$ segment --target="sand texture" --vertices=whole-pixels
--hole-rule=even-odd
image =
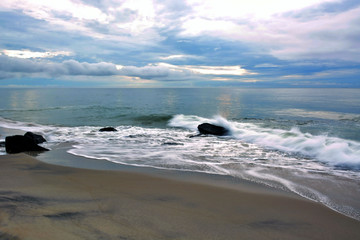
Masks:
[[[343,239],[360,239],[360,222],[341,215],[319,204],[289,196],[229,189],[196,183],[178,181],[142,174],[118,171],[89,170],[52,165],[41,162],[25,154],[0,156],[0,239],[68,240],[77,239],[139,239],[197,239]]]

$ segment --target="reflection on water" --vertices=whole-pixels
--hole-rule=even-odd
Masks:
[[[22,109],[31,110],[35,109],[39,107],[39,101],[38,97],[37,90],[24,90],[20,91],[17,91],[11,92],[10,97],[10,103],[12,108],[15,109]]]
[[[231,95],[228,93],[223,93],[216,98],[218,101],[218,107],[220,112],[219,113],[220,115],[226,118],[229,118],[231,112],[230,108],[232,103]]]
[[[242,111],[245,109],[243,96],[247,93],[240,89],[233,90],[225,89],[222,91],[216,97],[218,109],[218,113],[217,114],[222,116],[228,119],[234,118],[235,115],[238,119],[242,115]]]
[[[167,92],[165,96],[166,103],[169,108],[172,109],[173,109],[177,100],[177,96],[176,96],[175,92],[170,90],[170,91]]]

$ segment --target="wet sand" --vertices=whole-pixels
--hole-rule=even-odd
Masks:
[[[53,165],[41,162],[25,154],[0,156],[0,239],[105,239],[247,239],[360,239],[360,222],[337,213],[319,204],[287,194],[277,194],[270,191],[248,191],[248,187],[233,189],[188,181],[183,181],[128,171],[112,171],[83,169]]]

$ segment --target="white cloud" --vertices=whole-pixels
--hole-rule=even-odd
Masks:
[[[245,69],[244,69],[239,66],[182,66],[183,69],[186,69],[194,72],[199,74],[210,75],[231,75],[238,76],[254,74]]]
[[[318,12],[314,16],[298,18],[294,13],[301,13],[302,9],[306,7],[315,7],[319,4],[327,2],[340,2],[335,0],[333,1],[266,1],[217,1],[191,1],[194,5],[195,13],[186,17],[182,24],[182,31],[178,36],[185,37],[210,36],[214,38],[221,38],[226,40],[237,41],[250,45],[254,49],[258,49],[262,53],[269,53],[277,58],[286,60],[307,59],[336,59],[360,62],[360,47],[359,43],[360,31],[359,23],[360,19],[360,7],[341,12]]]
[[[302,18],[296,17],[290,13],[300,13],[305,9],[314,9],[322,4],[341,2],[341,0],[254,0],[250,1],[246,0],[197,0],[179,1],[149,0],[125,1],[97,1],[98,7],[84,1],[76,0],[51,1],[45,0],[1,0],[0,9],[20,11],[34,18],[43,20],[59,30],[70,30],[94,38],[135,45],[155,45],[166,38],[167,31],[176,31],[181,27],[181,32],[176,36],[185,37],[200,37],[209,36],[247,44],[262,53],[270,54],[280,59],[290,60],[297,59],[329,58],[353,61],[359,61],[360,49],[358,42],[360,31],[358,22],[360,18],[360,8],[350,10],[340,13],[336,12],[326,13],[319,11],[315,17]],[[180,54],[159,58],[163,60],[168,60],[189,58],[190,55]]]
[[[222,38],[226,38],[233,33],[235,33],[241,31],[242,26],[228,20],[224,20],[208,19],[199,17],[195,17],[184,22],[182,26],[183,30],[180,34],[180,36],[197,36],[205,34],[207,35],[216,36]]]
[[[50,21],[54,21],[54,15],[57,14],[67,15],[68,17],[72,17],[76,19],[83,20],[92,20],[97,21],[101,23],[108,23],[111,17],[104,13],[99,9],[95,7],[88,5],[82,3],[78,1],[64,0],[59,1],[37,0],[1,0],[0,7],[4,9],[21,9],[26,14],[35,18]]]
[[[139,0],[135,1],[128,1],[124,2],[121,6],[113,10],[121,13],[125,10],[130,10],[133,12],[131,21],[122,22],[117,24],[118,27],[126,30],[135,35],[139,35],[146,30],[150,29],[156,25],[155,16],[156,18],[156,13],[154,7],[153,2],[148,0]]]
[[[57,56],[70,56],[71,54],[71,52],[65,51],[58,51],[36,52],[28,50],[10,50],[4,49],[6,50],[0,50],[0,54],[3,54],[10,57],[23,58],[51,58]]]
[[[283,47],[271,50],[271,54],[281,59],[291,60],[300,59],[336,59],[350,61],[360,62],[360,45],[358,40],[360,37],[360,28],[359,24],[360,18],[360,7],[339,13],[324,14],[313,19],[310,19],[306,21],[298,19],[288,19],[288,24],[278,25],[276,29],[288,33],[280,41],[284,44]],[[285,22],[286,18],[282,21]]]
[[[245,69],[240,66],[213,66],[191,65],[174,65],[166,63],[158,63],[158,67],[159,66],[165,67],[174,71],[192,73],[192,74],[203,75],[230,75],[235,76],[252,75],[256,74]]]
[[[149,0],[125,1],[115,1],[103,2],[107,6],[102,9],[96,7],[80,1],[70,0],[53,1],[43,0],[2,0],[0,3],[0,9],[20,11],[27,15],[37,19],[43,20],[59,30],[73,31],[94,38],[119,41],[135,44],[154,44],[154,41],[160,41],[162,38],[155,28],[162,22],[155,19],[156,15],[154,7],[153,1]]]
[[[291,11],[297,10],[316,5],[327,2],[339,2],[340,0],[271,0],[272,1],[266,0],[221,0],[223,1],[215,0],[209,0],[205,1],[201,0],[188,0],[187,2],[193,6],[194,11],[194,15],[201,17],[208,18],[225,18],[230,19],[248,18],[248,17],[260,19],[263,18],[268,18],[273,15]]]
[[[54,28],[69,31],[74,31],[97,38],[102,38],[105,36],[93,30],[86,26],[86,23],[91,22],[95,22],[99,24],[108,24],[112,18],[112,16],[108,15],[97,8],[86,4],[84,4],[79,1],[64,0],[58,1],[36,0],[2,0],[0,3],[0,9],[5,9],[9,10],[20,11],[29,16],[36,19],[42,20],[48,23]]]
[[[160,79],[176,80],[187,79],[195,77],[204,77],[208,75],[225,75],[237,76],[250,75],[255,74],[248,71],[244,69],[239,66],[206,66],[184,65],[174,65],[166,63],[159,63],[155,64],[151,64],[143,67],[127,66],[117,66],[117,67],[122,75],[144,78],[149,79]]]
[[[116,66],[122,76],[123,75],[135,77],[139,77],[145,79],[170,80],[187,80],[197,78],[201,78],[213,75],[224,76],[240,76],[257,74],[249,71],[238,66],[207,66],[185,65],[176,65],[165,63],[158,63],[154,64],[150,64],[146,66],[142,67],[128,66],[122,66],[118,65]]]
[[[317,72],[310,74],[305,75],[303,74],[296,74],[286,75],[281,78],[285,79],[317,79],[330,78],[339,77],[354,76],[360,73],[360,70],[354,69],[341,69],[339,70],[329,70]]]
[[[159,59],[164,60],[168,60],[183,59],[187,59],[191,58],[196,59],[200,59],[201,57],[193,55],[187,55],[179,54],[177,55],[171,55],[163,57],[159,57]]]

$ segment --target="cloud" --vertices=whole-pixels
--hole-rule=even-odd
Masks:
[[[270,1],[258,0],[254,0],[250,1],[246,0],[224,0],[220,1],[216,0],[209,0],[205,1],[201,0],[191,0],[187,1],[193,6],[193,14],[200,17],[211,18],[226,18],[228,19],[251,18],[263,19],[272,17],[273,15],[301,9],[312,6],[317,5],[328,2],[337,2],[340,0],[294,0],[290,1],[286,0],[274,0]]]
[[[356,69],[340,69],[338,70],[329,70],[317,72],[309,74],[298,74],[286,75],[281,78],[285,79],[326,79],[339,77],[354,76],[358,75],[360,72],[360,70]]]
[[[238,76],[255,74],[248,71],[244,69],[239,66],[207,66],[185,65],[174,65],[166,63],[158,63],[152,64],[142,67],[128,66],[118,66],[119,71],[123,75],[143,78],[148,79],[155,79],[162,80],[160,79],[175,80],[186,80],[191,79],[195,77],[203,77],[217,75],[226,76],[230,75],[234,76]]]
[[[227,4],[222,1],[223,7],[213,1],[205,1],[194,8],[197,9],[193,15],[185,20],[182,25],[182,30],[178,36],[186,37],[210,36],[214,38],[220,38],[249,44],[253,49],[258,49],[263,52],[264,50],[278,59],[287,60],[312,59],[333,59],[349,61],[360,62],[360,48],[358,39],[360,38],[360,29],[359,25],[360,17],[360,7],[350,9],[340,12],[334,11],[330,12],[318,11],[313,11],[312,15],[299,17],[300,12],[305,11],[304,7],[314,7],[313,1],[304,1],[304,5],[299,1],[266,1],[256,10],[251,8],[252,4],[255,6],[258,1],[250,1],[254,3],[246,3],[247,8],[241,11],[240,4],[246,4],[242,1],[238,2],[239,8],[235,8],[233,4]],[[281,8],[270,7],[268,14],[261,14],[261,9],[273,3]],[[339,2],[337,1],[316,1],[317,4],[328,2]],[[242,11],[252,11],[259,14],[252,14],[252,12],[241,12]],[[234,14],[237,9],[240,9],[240,13]],[[284,3],[284,7],[279,6]],[[229,7],[234,9],[232,12]]]
[[[56,29],[76,32],[93,38],[120,41],[135,44],[152,44],[162,39],[160,35],[155,28],[162,22],[156,20],[156,14],[153,2],[148,0],[126,1],[107,1],[102,8],[90,5],[84,1],[73,1],[69,0],[55,1],[37,0],[39,1],[25,0],[19,0],[15,1],[9,0],[2,0],[0,3],[0,9],[20,11],[24,14],[33,18],[45,21]]]
[[[12,73],[6,72],[0,70],[0,80],[6,79],[10,79],[16,77],[16,75]]]
[[[212,75],[232,75],[239,76],[246,75],[255,74],[257,73],[252,73],[245,69],[244,69],[239,66],[182,66],[182,68],[192,71],[199,74]]]
[[[108,76],[117,75],[118,71],[115,64],[103,62],[97,63],[91,63],[83,62],[81,63],[77,61],[73,60],[67,60],[69,61],[65,61],[60,64],[53,64],[56,66],[58,65],[59,67],[55,69],[54,73],[56,74],[65,75],[79,75],[100,76]]]
[[[192,58],[193,59],[200,59],[201,57],[193,55],[186,55],[182,54],[179,54],[175,55],[171,55],[163,57],[159,57],[159,59],[164,60],[184,60]]]
[[[32,58],[24,58],[10,57],[6,55],[0,55],[0,70],[2,73],[2,78],[11,77],[15,74],[28,74],[29,76],[33,76],[37,74],[41,74],[53,77],[62,76],[118,76],[135,77],[141,79],[164,81],[182,81],[216,75],[217,76],[241,76],[254,74],[238,66],[204,66],[182,65],[174,65],[166,63],[160,63],[150,64],[141,67],[116,65],[112,63],[104,62],[95,63],[81,62],[74,60],[67,60],[60,63],[58,62],[52,62],[34,59]]]
[[[262,63],[264,64],[260,64],[253,66],[256,68],[277,68],[281,66],[275,64],[269,63]]]
[[[25,14],[34,17],[32,18],[40,19],[48,21],[56,21],[56,15],[60,15],[69,17],[75,19],[83,20],[96,21],[103,23],[109,23],[111,17],[104,13],[99,9],[95,7],[82,3],[78,1],[65,0],[59,1],[53,1],[39,0],[35,1],[27,0],[19,0],[15,1],[11,0],[1,0],[0,7],[4,9],[21,9]]]
[[[253,51],[257,48],[258,52],[270,54],[276,58],[285,60],[304,59],[337,59],[360,62],[358,40],[360,36],[359,24],[360,8],[352,8],[342,11],[327,11],[319,7],[325,4],[341,4],[341,0],[275,0],[271,1],[255,0],[251,1],[241,0],[236,1],[230,0],[219,1],[215,0],[204,1],[200,0],[179,1],[159,0],[117,1],[76,1],[66,0],[60,1],[2,0],[0,4],[0,8],[22,12],[27,15],[44,21],[58,30],[74,32],[107,42],[112,41],[136,45],[156,45],[167,39],[169,33],[174,34],[178,37],[188,37],[192,38],[210,36],[214,38],[240,42],[248,45]],[[178,53],[171,58],[163,57],[163,60],[183,59],[191,54]]]
[[[233,82],[262,81],[269,83],[301,81],[301,78],[322,82],[321,78],[332,78],[331,73],[342,73],[352,81],[359,72],[347,73],[352,69],[358,68],[360,63],[360,4],[353,0],[276,0],[270,1],[222,0],[189,0],[185,1],[163,0],[65,0],[61,1],[31,0],[1,0],[0,5],[0,28],[1,32],[0,45],[0,79],[31,77],[71,79],[85,81],[89,79],[101,81],[125,79],[138,83],[152,82],[158,84],[176,81],[173,86],[190,83],[198,84],[215,82],[220,86],[222,82],[229,85]]]
[[[70,56],[71,54],[71,52],[65,51],[56,51],[50,52],[52,51],[44,52],[36,52],[28,50],[0,50],[0,54],[3,54],[10,57],[23,58],[51,58],[57,56]]]
[[[116,75],[118,71],[115,64],[107,63],[103,62],[97,63],[89,63],[85,62],[81,63],[77,61],[73,60],[68,60],[61,63],[34,60],[21,58],[9,57],[4,55],[0,55],[0,70],[4,73],[13,74],[17,73],[26,74],[46,74],[50,76],[69,75],[77,75],[100,76],[107,76]]]
[[[360,45],[358,40],[360,37],[360,29],[359,25],[360,17],[360,7],[340,13],[330,13],[321,15],[307,21],[292,19],[293,26],[286,25],[281,29],[288,33],[288,42],[281,48],[271,50],[271,54],[281,59],[287,60],[306,59],[321,59],[325,60],[332,59],[347,61],[360,62]]]
[[[175,69],[164,65],[148,65],[143,67],[129,66],[123,66],[119,69],[119,73],[122,75],[128,76],[137,77],[144,79],[168,79],[177,80],[182,79],[189,76],[191,74],[190,72],[173,70]]]
[[[44,71],[44,65],[34,61],[27,59],[17,58],[13,57],[9,57],[5,55],[0,55],[0,71],[4,72],[5,73],[33,73],[40,72]]]

